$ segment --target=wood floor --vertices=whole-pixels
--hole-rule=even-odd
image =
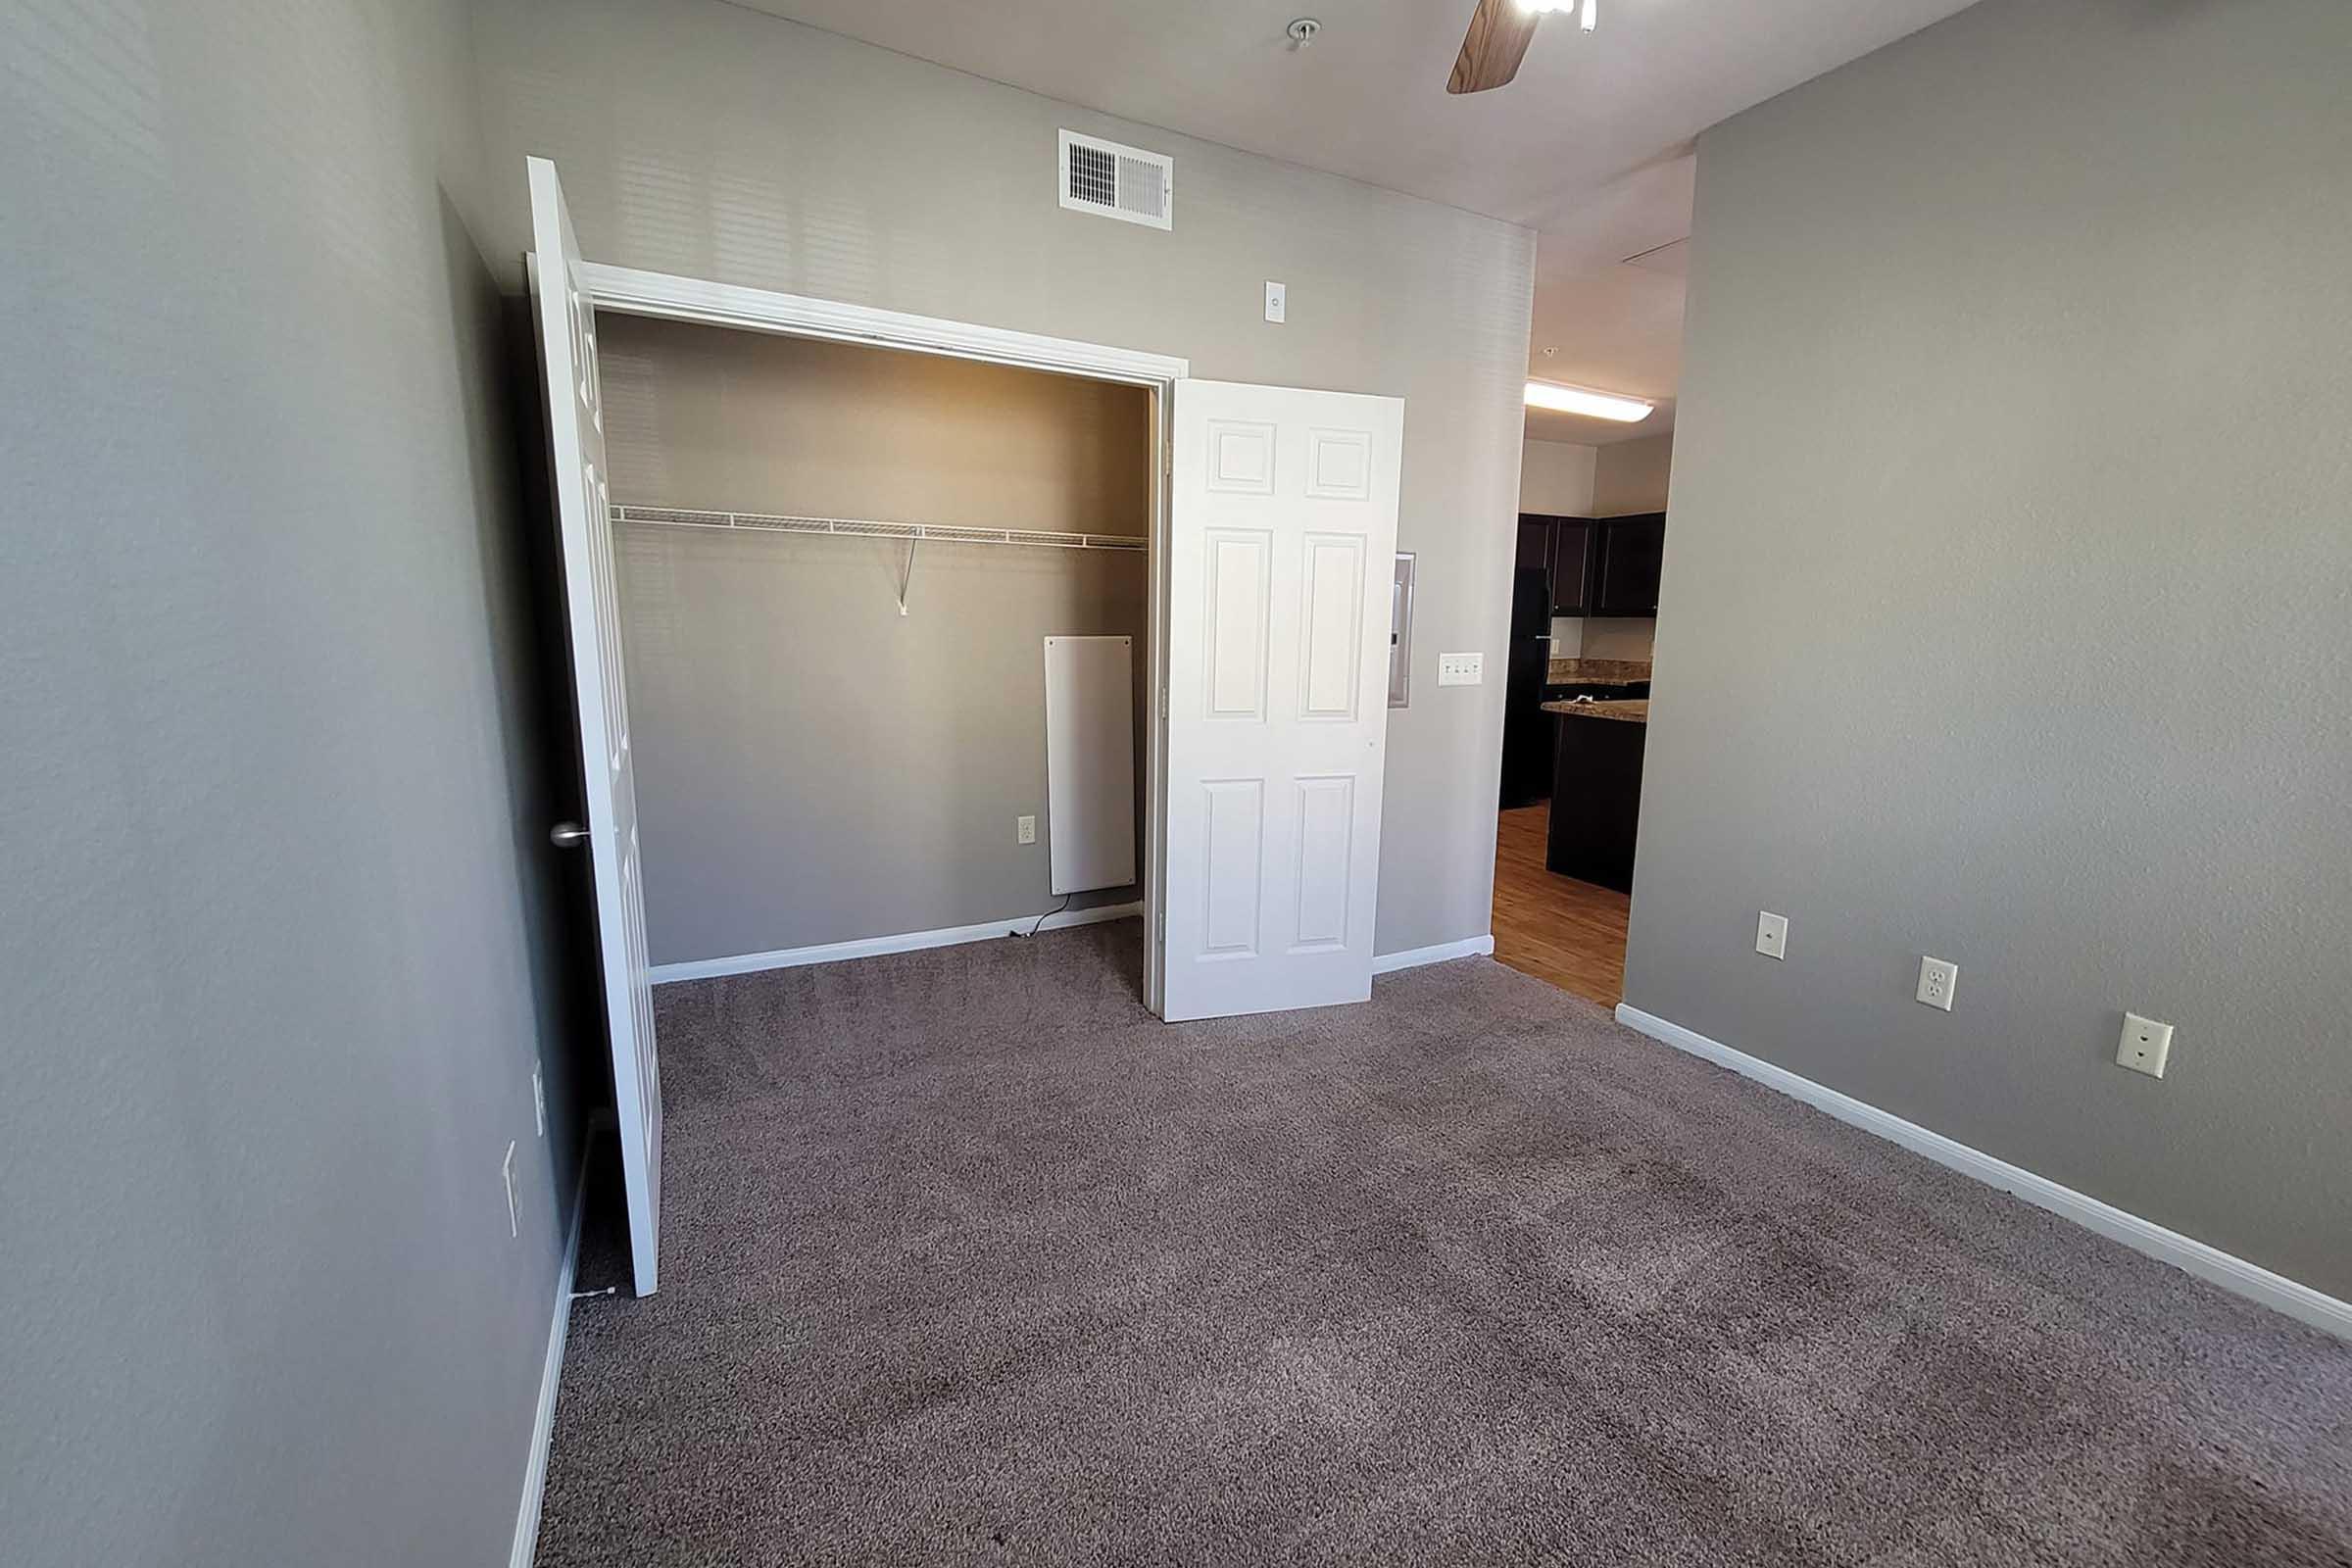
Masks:
[[[1623,999],[1622,985],[1630,900],[1628,895],[1552,873],[1544,865],[1549,805],[1502,810],[1498,832],[1493,921],[1496,960],[1605,1006],[1613,1006]]]

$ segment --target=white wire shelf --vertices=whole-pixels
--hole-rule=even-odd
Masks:
[[[1139,552],[1147,550],[1147,539],[1130,535],[990,528],[926,523],[653,507],[615,505],[611,508],[612,520],[624,523],[753,532],[842,535],[903,541]]]

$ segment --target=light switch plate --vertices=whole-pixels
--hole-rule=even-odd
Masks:
[[[1756,952],[1777,959],[1785,959],[1788,927],[1788,917],[1769,911],[1759,911],[1755,944]]]
[[[2116,1059],[2119,1065],[2160,1079],[2164,1076],[2174,1030],[2173,1025],[2126,1012]]]
[[[1287,285],[1281,281],[1267,280],[1265,284],[1264,318],[1268,323],[1281,323],[1285,321],[1287,309]]]
[[[1442,653],[1439,660],[1439,686],[1477,685],[1483,683],[1483,652]]]

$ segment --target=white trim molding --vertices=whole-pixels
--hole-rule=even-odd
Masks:
[[[601,1112],[591,1119],[581,1145],[572,1214],[555,1290],[554,1308],[544,1361],[537,1409],[511,1555],[511,1568],[531,1568],[535,1557],[558,1396],[565,1348],[585,1204],[587,1179],[598,1132],[610,1119]]]
[[[1035,914],[1016,915],[971,925],[874,937],[830,944],[656,965],[650,969],[651,983],[658,984],[758,972],[1005,938],[1031,929],[1054,930],[1141,916],[1144,906],[1140,901],[1071,909],[1046,915],[1041,926]]]
[[[1147,385],[1163,385],[1190,375],[1188,359],[640,270],[586,261],[578,269],[597,309],[756,330],[877,344]]]
[[[1371,970],[1375,976],[1469,956],[1491,956],[1495,947],[1492,933],[1469,939],[1374,956]]]
[[[1165,701],[1170,515],[1169,475],[1174,387],[1190,375],[1189,359],[1173,356],[585,261],[577,269],[594,307],[626,314],[938,354],[1144,386],[1152,394],[1153,483],[1150,535],[1150,687]],[[1142,868],[1143,904],[1162,918],[1166,802],[1165,716],[1147,725],[1146,860]],[[1160,946],[1147,942],[1144,968],[1146,1005],[1156,1014],[1162,1010],[1164,987]],[[720,974],[781,965],[746,962],[744,967],[707,971]]]
[[[1822,1110],[1838,1119],[2236,1294],[2337,1336],[2352,1341],[2352,1304],[2067,1187],[1622,1002],[1614,1011],[1619,1022],[1666,1045],[1713,1062]]]

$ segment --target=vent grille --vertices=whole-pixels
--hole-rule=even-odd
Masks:
[[[1059,200],[1062,207],[1165,229],[1172,227],[1173,162],[1169,157],[1062,130],[1059,135],[1060,172]]]

